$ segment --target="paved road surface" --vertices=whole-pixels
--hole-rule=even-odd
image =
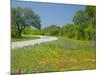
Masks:
[[[20,48],[26,46],[38,44],[45,42],[53,41],[58,39],[59,38],[48,36],[38,36],[41,38],[32,40],[26,41],[14,42],[11,43],[12,50],[15,48]]]

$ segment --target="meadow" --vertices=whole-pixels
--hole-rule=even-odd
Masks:
[[[96,67],[96,45],[95,41],[81,40],[77,40],[69,39],[65,37],[59,37],[59,39],[55,41],[51,42],[44,43],[35,45],[36,46],[28,46],[21,48],[15,48],[15,49],[11,51],[11,59],[12,57],[11,64],[11,71],[13,74],[16,73],[32,73],[49,72],[67,71],[82,70],[86,70],[95,69]]]

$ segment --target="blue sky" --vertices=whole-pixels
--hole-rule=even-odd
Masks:
[[[61,26],[68,23],[73,23],[72,20],[74,15],[77,11],[81,9],[82,10],[86,7],[82,5],[65,4],[62,4],[48,3],[32,2],[26,1],[12,1],[12,7],[16,7],[19,6],[24,7],[28,7],[32,8],[33,11],[40,16],[42,28],[46,27],[53,24],[56,25]]]

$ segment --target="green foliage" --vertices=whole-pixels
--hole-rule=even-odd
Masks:
[[[22,31],[26,28],[24,27],[28,27],[33,26],[38,29],[42,28],[41,27],[40,22],[40,18],[31,8],[23,7],[24,8],[20,7],[16,7],[11,9],[11,13],[12,25],[15,25],[14,27],[16,28],[14,28],[17,32],[16,36],[18,33],[18,36],[21,36]],[[13,27],[14,26],[12,26],[12,27]],[[13,35],[13,32],[12,33]]]
[[[30,27],[26,27],[23,31],[22,34],[28,35],[32,35],[32,29]]]
[[[75,28],[76,29],[75,36],[76,39],[81,39],[94,40],[96,39],[96,7],[94,6],[85,6],[87,7],[83,10],[81,10],[77,11],[73,19],[74,24],[76,25]]]
[[[85,12],[87,12],[87,15],[88,13],[90,23],[94,25],[95,28],[96,22],[96,6],[88,6],[85,8]]]
[[[76,12],[73,18],[74,25],[75,24],[77,24],[80,25],[78,24],[82,25],[88,23],[88,19],[89,19],[88,15],[84,10],[80,10]]]
[[[90,18],[95,18],[96,16],[96,6],[87,6],[85,9],[85,10],[88,14]]]
[[[12,24],[11,27],[11,36],[14,37],[18,37],[18,32],[15,24]]]
[[[60,27],[55,25],[51,25],[45,28],[44,29],[43,31],[46,32],[44,34],[46,35],[57,36],[59,35]]]
[[[62,27],[63,32],[63,36],[70,37],[68,38],[73,38],[75,35],[75,28],[73,24],[67,24]]]
[[[74,18],[73,16],[73,20],[74,24],[78,24],[82,25],[87,24],[91,24],[96,25],[96,7],[94,6],[85,6],[87,7],[83,10],[80,10],[76,12]]]
[[[85,36],[87,40],[88,39],[89,41],[89,39],[94,40],[96,40],[96,31],[93,26],[89,25],[85,30],[85,34],[86,32]]]
[[[32,34],[35,35],[41,35],[42,33],[42,31],[37,29],[33,29],[35,30],[32,30]]]

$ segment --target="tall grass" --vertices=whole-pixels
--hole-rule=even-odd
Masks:
[[[90,41],[74,40],[68,39],[64,37],[65,38],[59,38],[59,40],[52,42],[45,43],[34,45],[36,46],[29,46],[21,48],[17,48],[13,50],[12,49],[11,56],[12,60],[11,61],[11,72],[14,73],[30,73],[47,72],[64,71],[81,70],[85,70],[94,69],[96,68],[95,64],[96,66],[96,58],[95,53],[96,55],[95,41]]]

